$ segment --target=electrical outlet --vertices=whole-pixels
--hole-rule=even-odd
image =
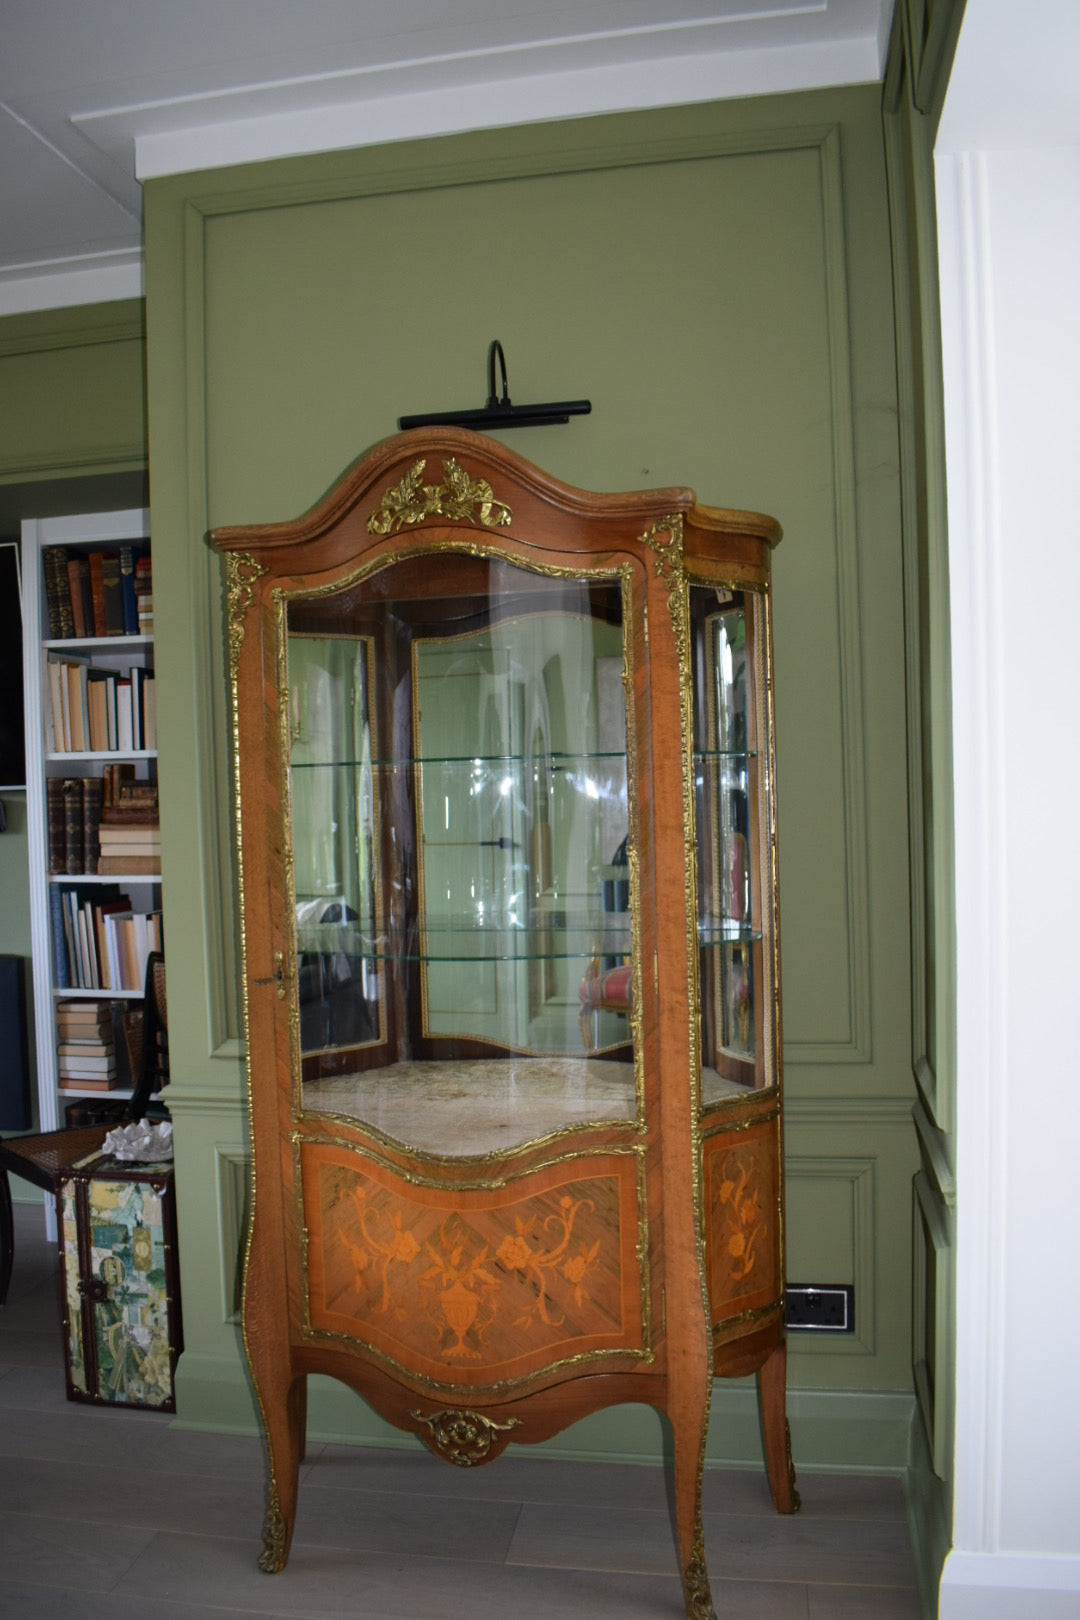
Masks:
[[[791,1331],[846,1333],[854,1333],[854,1287],[850,1285],[810,1285],[789,1283],[786,1288],[785,1325]]]

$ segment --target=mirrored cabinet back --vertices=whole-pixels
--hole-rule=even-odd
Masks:
[[[781,530],[770,517],[699,506],[688,489],[594,496],[560,484],[496,442],[463,431],[422,429],[388,440],[356,463],[319,507],[292,523],[215,531],[211,541],[225,556],[234,723],[253,1165],[253,1210],[244,1289],[244,1337],[269,1449],[269,1500],[262,1568],[281,1569],[288,1555],[304,1441],[306,1375],[332,1375],[451,1463],[472,1468],[616,1402],[650,1403],[671,1423],[678,1554],[689,1616],[712,1614],[701,1529],[701,1486],[712,1377],[757,1373],[768,1477],[778,1512],[797,1508],[785,1414],[779,950],[769,562]]]

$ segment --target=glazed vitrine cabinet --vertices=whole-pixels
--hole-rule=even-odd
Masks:
[[[495,443],[465,432],[424,430],[387,440],[354,466],[322,504],[296,522],[215,533],[225,557],[235,721],[254,1190],[244,1296],[244,1338],[268,1440],[270,1485],[263,1568],[283,1567],[295,1513],[308,1373],[336,1376],[451,1463],[474,1467],[618,1401],[650,1402],[672,1427],[679,1560],[689,1615],[711,1614],[699,1501],[712,1375],[758,1374],[769,1481],[780,1512],[797,1506],[785,1421],[779,991],[769,572],[779,528],[769,517],[699,507],[688,490],[599,497],[563,486]]]

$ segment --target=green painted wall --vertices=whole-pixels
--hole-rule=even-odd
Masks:
[[[109,508],[144,502],[147,449],[144,373],[143,309],[141,301],[126,302],[0,318],[0,538],[18,539],[22,518]],[[0,953],[27,957],[27,1008],[33,1069],[33,1004],[30,967],[30,907],[25,795],[6,794],[7,830],[0,838]],[[26,1185],[15,1182],[13,1196],[24,1196]]]
[[[137,300],[0,318],[0,478],[4,483],[55,480],[146,466],[146,430],[142,304]]]
[[[933,146],[963,13],[963,0],[942,0],[931,9],[903,0],[896,12],[882,97],[892,241],[900,435],[908,725],[912,954],[912,1072],[917,1086],[913,1116],[920,1157],[911,1190],[913,1246],[912,1361],[919,1416],[913,1428],[909,1488],[912,1541],[924,1612],[936,1613],[940,1572],[951,1541],[955,1359],[955,1018],[956,985],[948,543],[944,453],[944,421]]]
[[[362,450],[395,430],[399,413],[482,403],[488,342],[502,340],[514,399],[590,396],[594,413],[567,426],[511,435],[513,446],[565,480],[596,490],[690,484],[706,502],[775,512],[787,531],[776,560],[776,680],[779,727],[788,1133],[789,1277],[857,1285],[857,1333],[841,1342],[792,1341],[790,1378],[796,1462],[903,1466],[910,1430],[910,1181],[912,1168],[903,615],[897,426],[888,220],[879,89],[869,88],[526,128],[150,182],[146,189],[147,302],[163,837],[186,1344],[180,1375],[180,1421],[243,1426],[252,1420],[236,1337],[235,1278],[244,1182],[242,1015],[237,976],[229,743],[219,571],[203,540],[212,525],[290,518],[310,506]],[[656,1452],[660,1433],[652,1417],[624,1409],[577,1427],[560,1445],[583,1454]],[[711,1445],[715,1456],[760,1455],[750,1389],[717,1389]],[[388,1432],[347,1393],[329,1385],[313,1391],[312,1431],[381,1438]]]

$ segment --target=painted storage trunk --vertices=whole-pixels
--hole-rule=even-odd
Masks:
[[[175,1410],[174,1374],[182,1343],[173,1169],[161,1165],[133,1165],[106,1158],[61,1177],[57,1190],[67,1389],[70,1400]]]

